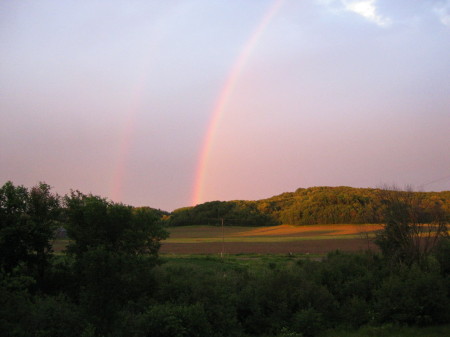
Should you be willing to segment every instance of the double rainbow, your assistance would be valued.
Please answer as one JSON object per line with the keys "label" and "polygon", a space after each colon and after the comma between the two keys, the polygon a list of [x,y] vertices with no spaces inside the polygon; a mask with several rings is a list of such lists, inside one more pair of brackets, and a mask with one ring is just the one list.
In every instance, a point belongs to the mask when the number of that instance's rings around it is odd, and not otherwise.
{"label": "double rainbow", "polygon": [[214,106],[205,136],[200,154],[196,171],[191,203],[194,205],[204,202],[204,192],[205,178],[208,166],[208,160],[214,144],[215,134],[226,107],[233,93],[242,71],[258,41],[268,25],[285,0],[275,0],[268,9],[259,24],[253,32],[234,63],[229,74],[226,79]]}
{"label": "double rainbow", "polygon": [[[226,79],[215,103],[202,145],[195,174],[194,184],[192,193],[191,202],[194,206],[204,201],[204,192],[205,178],[207,171],[209,158],[214,144],[215,136],[217,129],[226,107],[232,95],[243,69],[262,34],[285,0],[274,0],[267,10],[256,28],[252,33],[234,63],[229,74]],[[144,78],[141,78],[138,84],[134,99],[133,98],[134,105],[127,117],[121,137],[117,159],[113,172],[111,189],[110,194],[111,199],[115,201],[122,199],[122,193],[125,176],[126,164],[131,145],[140,103],[140,99],[142,92]]]}

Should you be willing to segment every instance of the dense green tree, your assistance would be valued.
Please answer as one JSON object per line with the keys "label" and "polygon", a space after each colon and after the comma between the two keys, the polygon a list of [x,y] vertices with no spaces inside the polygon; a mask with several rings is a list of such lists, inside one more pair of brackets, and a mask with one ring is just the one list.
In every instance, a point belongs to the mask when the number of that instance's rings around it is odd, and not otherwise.
{"label": "dense green tree", "polygon": [[[186,207],[175,210],[167,219],[167,224],[174,226],[201,225],[220,225],[223,218],[224,225],[261,226],[270,226],[282,223],[296,225],[331,224],[348,224],[381,223],[385,222],[386,206],[379,197],[383,189],[341,187],[313,187],[305,189],[300,188],[293,192],[287,192],[270,198],[253,201],[216,201],[208,202],[192,207]],[[450,215],[450,192],[418,192],[412,193],[419,198],[423,209],[434,209],[439,208],[448,219]]]}
{"label": "dense green tree", "polygon": [[[441,240],[440,240],[435,249],[434,253],[440,265],[441,271],[442,274],[447,276],[450,277],[450,238],[448,237],[447,237]],[[450,282],[448,283],[449,287],[449,291],[450,289]]]}
{"label": "dense green tree", "polygon": [[437,270],[427,270],[416,264],[410,267],[402,266],[395,271],[384,277],[380,287],[375,289],[374,308],[377,323],[384,323],[388,322],[395,323],[417,325],[427,325],[448,323],[450,318],[450,300],[448,292],[446,288],[445,281],[439,274]]}
{"label": "dense green tree", "polygon": [[89,323],[96,327],[98,331],[104,334],[110,333],[114,327],[114,322],[120,318],[120,314],[129,302],[147,301],[152,293],[154,285],[153,277],[151,272],[155,265],[154,261],[146,256],[138,256],[106,250],[101,246],[90,250],[78,257],[73,267],[74,271],[76,289],[74,301],[79,303],[81,310]]}
{"label": "dense green tree", "polygon": [[168,233],[164,230],[158,214],[149,208],[142,208],[134,209],[130,206],[114,203],[97,196],[83,194],[79,192],[73,192],[65,198],[67,224],[66,225],[68,236],[72,240],[68,247],[67,251],[75,260],[73,266],[76,277],[75,282],[74,300],[79,303],[81,310],[91,325],[101,334],[110,334],[114,328],[114,324],[119,318],[121,313],[128,302],[137,301],[148,296],[152,289],[152,278],[150,273],[155,264],[161,240],[167,237]]}
{"label": "dense green tree", "polygon": [[[263,214],[268,215],[280,222],[285,224],[300,225],[325,224],[341,224],[380,223],[384,222],[385,209],[386,205],[383,204],[379,196],[382,189],[356,188],[342,186],[340,187],[313,187],[305,189],[300,188],[293,192],[284,193],[267,199],[255,201],[256,206]],[[423,208],[433,209],[439,207],[448,218],[450,214],[450,192],[416,192],[413,194],[420,197]]]}
{"label": "dense green tree", "polygon": [[0,267],[8,272],[20,265],[26,268],[30,273],[34,273],[36,277],[42,278],[45,271],[49,264],[49,260],[52,253],[52,240],[54,237],[55,229],[61,224],[58,222],[61,209],[59,196],[52,193],[49,185],[41,183],[36,186],[29,189],[22,186],[14,186],[12,182],[7,182],[0,189]]}
{"label": "dense green tree", "polygon": [[404,191],[384,189],[379,191],[380,200],[384,207],[384,216],[385,224],[383,230],[378,233],[375,242],[380,248],[384,256],[394,264],[403,263],[410,265],[414,263],[426,263],[428,257],[441,239],[448,236],[447,225],[447,215],[439,203],[430,204],[424,200],[423,194],[415,193],[409,190]]}
{"label": "dense green tree", "polygon": [[30,277],[21,275],[12,276],[10,273],[6,274],[0,272],[0,332],[2,336],[10,337],[15,336],[28,336],[27,326],[27,322],[31,314],[32,298],[28,290],[35,281]]}
{"label": "dense green tree", "polygon": [[190,336],[194,337],[215,336],[207,319],[207,312],[202,304],[184,305],[180,305],[169,303],[157,304],[149,307],[143,312],[133,315],[125,314],[124,320],[127,324],[123,327],[122,335],[133,337],[181,337]]}
{"label": "dense green tree", "polygon": [[188,207],[175,210],[171,215],[167,224],[174,226],[199,225],[221,225],[222,223],[227,226],[231,225],[238,226],[272,226],[280,223],[270,215],[263,213],[257,206],[257,202],[247,201],[214,201],[201,204],[194,207]]}
{"label": "dense green tree", "polygon": [[140,208],[134,209],[130,206],[114,203],[98,196],[83,194],[77,191],[65,197],[67,221],[66,225],[68,236],[73,240],[68,247],[68,253],[79,256],[90,250],[101,248],[113,252],[118,252],[133,255],[149,254],[156,257],[160,246],[160,241],[168,236],[157,214],[150,208]]}

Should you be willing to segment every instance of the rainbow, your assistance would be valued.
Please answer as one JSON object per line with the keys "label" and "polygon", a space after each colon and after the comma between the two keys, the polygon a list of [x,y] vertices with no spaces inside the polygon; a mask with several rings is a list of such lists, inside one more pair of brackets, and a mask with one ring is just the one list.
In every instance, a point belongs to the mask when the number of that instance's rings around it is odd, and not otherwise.
{"label": "rainbow", "polygon": [[126,119],[124,130],[122,134],[122,138],[120,142],[118,154],[114,167],[110,194],[110,199],[116,202],[120,202],[122,197],[123,185],[124,180],[125,176],[125,164],[127,160],[129,151],[132,142],[134,127],[135,125],[136,113],[134,112],[129,115],[127,121]]}
{"label": "rainbow", "polygon": [[[121,202],[123,195],[123,187],[126,175],[126,165],[134,138],[135,129],[138,116],[141,106],[145,88],[145,76],[141,75],[137,81],[134,90],[132,90],[131,105],[129,111],[126,113],[122,131],[120,135],[119,144],[117,155],[112,172],[109,197],[116,202]],[[143,74],[150,72],[151,62],[149,62],[144,66]]]}
{"label": "rainbow", "polygon": [[213,147],[215,134],[228,102],[235,88],[236,84],[245,65],[257,43],[267,26],[283,4],[284,0],[274,0],[268,9],[258,25],[251,35],[249,39],[242,49],[239,55],[235,61],[228,76],[227,77],[215,103],[211,115],[200,153],[196,171],[192,196],[192,204],[196,205],[204,201],[203,193],[205,176],[207,171],[208,159]]}

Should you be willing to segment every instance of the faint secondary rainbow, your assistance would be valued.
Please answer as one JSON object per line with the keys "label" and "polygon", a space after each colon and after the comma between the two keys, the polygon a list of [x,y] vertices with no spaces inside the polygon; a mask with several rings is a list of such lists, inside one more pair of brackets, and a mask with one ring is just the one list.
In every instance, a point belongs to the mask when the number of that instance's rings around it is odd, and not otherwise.
{"label": "faint secondary rainbow", "polygon": [[144,86],[141,81],[139,81],[140,89],[135,91],[132,105],[126,116],[123,129],[119,143],[119,147],[117,153],[116,161],[113,167],[110,195],[111,200],[118,202],[122,202],[123,192],[123,187],[125,178],[126,166],[131,146],[133,142],[133,136],[135,132],[136,119],[139,111],[139,107],[141,102],[142,92]]}
{"label": "faint secondary rainbow", "polygon": [[[136,131],[136,126],[139,115],[142,111],[143,100],[145,96],[146,86],[146,82],[152,70],[156,64],[151,55],[158,55],[160,42],[164,40],[165,36],[158,29],[153,36],[151,31],[147,41],[146,50],[142,53],[141,68],[137,79],[131,92],[130,102],[130,106],[124,117],[124,122],[122,131],[120,135],[116,159],[112,167],[110,190],[110,198],[114,201],[121,202],[123,198],[123,193],[127,170],[127,164],[129,160],[130,152]],[[170,13],[160,16],[161,23],[165,20]]]}
{"label": "faint secondary rainbow", "polygon": [[142,74],[137,80],[131,95],[131,102],[130,107],[124,117],[124,122],[122,131],[120,135],[119,145],[115,162],[113,166],[110,190],[110,199],[116,202],[121,202],[123,198],[123,193],[126,176],[126,168],[128,161],[136,130],[136,125],[138,116],[141,111],[145,89],[145,83],[147,75],[150,71],[153,64],[150,58],[143,67]]}
{"label": "faint secondary rainbow", "polygon": [[264,31],[285,0],[274,0],[261,20],[259,24],[253,32],[234,63],[229,74],[226,79],[215,103],[203,142],[196,171],[192,199],[192,204],[195,205],[203,202],[203,195],[205,175],[207,170],[208,160],[214,142],[214,138],[220,121],[223,115],[226,106],[234,90],[240,75],[250,55]]}

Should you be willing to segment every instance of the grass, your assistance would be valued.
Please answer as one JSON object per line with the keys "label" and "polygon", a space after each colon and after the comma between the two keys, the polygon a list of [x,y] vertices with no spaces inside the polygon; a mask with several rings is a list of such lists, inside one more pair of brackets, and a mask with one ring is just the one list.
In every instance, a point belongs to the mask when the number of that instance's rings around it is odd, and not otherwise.
{"label": "grass", "polygon": [[323,258],[323,255],[315,254],[243,254],[223,255],[222,257],[218,254],[214,255],[208,254],[161,254],[161,258],[163,266],[174,267],[178,266],[191,267],[223,272],[229,270],[240,270],[245,269],[254,272],[259,272],[264,269],[285,268],[293,265],[305,260],[318,260]]}

